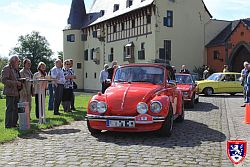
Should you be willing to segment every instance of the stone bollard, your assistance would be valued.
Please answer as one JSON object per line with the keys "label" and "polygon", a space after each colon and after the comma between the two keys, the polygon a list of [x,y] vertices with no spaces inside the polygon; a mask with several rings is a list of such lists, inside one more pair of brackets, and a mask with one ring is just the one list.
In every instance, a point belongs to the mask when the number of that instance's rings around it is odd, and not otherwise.
{"label": "stone bollard", "polygon": [[30,129],[30,119],[29,106],[29,102],[21,102],[19,103],[18,104],[18,109],[19,125],[19,129],[22,130],[26,130]]}

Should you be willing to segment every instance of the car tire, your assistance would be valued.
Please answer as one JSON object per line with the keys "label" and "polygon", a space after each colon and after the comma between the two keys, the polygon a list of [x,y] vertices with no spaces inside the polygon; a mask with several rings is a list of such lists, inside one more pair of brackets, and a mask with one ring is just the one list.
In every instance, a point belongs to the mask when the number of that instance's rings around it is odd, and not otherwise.
{"label": "car tire", "polygon": [[194,108],[195,99],[194,95],[193,95],[190,102],[188,104],[189,108]]}
{"label": "car tire", "polygon": [[158,132],[160,136],[169,137],[171,136],[173,127],[173,120],[174,122],[173,111],[172,106],[170,103],[168,115],[167,116],[161,127]]}
{"label": "car tire", "polygon": [[211,96],[213,93],[213,89],[209,87],[210,88],[205,88],[204,90],[204,94],[207,96]]}
{"label": "car tire", "polygon": [[90,126],[89,120],[87,120],[87,125],[88,129],[91,134],[92,135],[96,135],[101,133],[101,130],[99,130],[95,129]]}
{"label": "car tire", "polygon": [[178,116],[175,121],[178,122],[183,122],[184,120],[185,115],[184,106],[184,100],[182,103],[182,111],[181,115]]}
{"label": "car tire", "polygon": [[195,99],[195,103],[199,103],[199,96]]}

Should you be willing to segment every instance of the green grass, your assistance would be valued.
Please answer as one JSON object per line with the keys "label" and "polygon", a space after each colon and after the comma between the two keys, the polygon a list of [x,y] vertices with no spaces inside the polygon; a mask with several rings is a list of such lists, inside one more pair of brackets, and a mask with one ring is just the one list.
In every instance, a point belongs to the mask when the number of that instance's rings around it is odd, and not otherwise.
{"label": "green grass", "polygon": [[73,121],[77,121],[84,120],[86,113],[86,109],[88,101],[91,97],[90,95],[78,95],[80,96],[75,96],[75,106],[77,111],[75,111],[72,113],[64,113],[63,110],[62,106],[60,106],[60,111],[63,115],[57,116],[53,115],[53,111],[49,111],[47,110],[48,106],[48,97],[47,95],[45,106],[46,104],[46,119],[47,123],[45,124],[38,124],[38,120],[35,115],[35,110],[34,97],[33,100],[31,115],[31,119],[30,123],[31,127],[30,129],[25,131],[21,131],[17,128],[6,129],[5,126],[5,119],[6,103],[5,99],[0,99],[0,143],[2,143],[14,140],[16,138],[25,134],[33,133],[34,132],[41,129],[47,129],[56,126],[68,124]]}

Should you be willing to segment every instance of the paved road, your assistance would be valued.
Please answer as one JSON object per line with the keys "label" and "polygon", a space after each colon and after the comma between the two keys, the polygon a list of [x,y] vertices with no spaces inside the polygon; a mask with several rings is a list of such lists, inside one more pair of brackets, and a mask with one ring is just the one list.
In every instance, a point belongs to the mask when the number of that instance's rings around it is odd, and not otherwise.
{"label": "paved road", "polygon": [[[241,96],[224,96],[220,95],[211,97],[200,97],[200,103],[193,109],[186,110],[186,120],[182,123],[175,124],[173,135],[169,138],[159,137],[152,133],[118,133],[104,132],[101,136],[95,137],[91,136],[86,127],[86,122],[75,122],[70,125],[64,126],[49,130],[45,130],[41,132],[20,138],[13,142],[0,145],[0,166],[61,166],[120,166],[188,166],[192,167],[199,166],[223,166],[228,167],[233,166],[227,157],[226,150],[226,141],[229,139],[245,139],[250,141],[250,137],[246,133],[250,132],[250,125],[245,125],[242,123],[244,116],[244,108],[240,108],[241,100]],[[249,166],[250,162],[248,157],[241,166]],[[247,156],[250,157],[250,152]]]}

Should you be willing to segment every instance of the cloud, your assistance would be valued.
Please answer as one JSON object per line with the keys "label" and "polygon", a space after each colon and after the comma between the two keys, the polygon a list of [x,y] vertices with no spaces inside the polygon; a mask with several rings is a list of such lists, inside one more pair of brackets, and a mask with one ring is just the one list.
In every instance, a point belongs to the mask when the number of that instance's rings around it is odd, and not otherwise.
{"label": "cloud", "polygon": [[249,0],[204,0],[205,3],[208,9],[213,16],[213,17],[217,19],[230,20],[235,20],[239,19],[248,18],[250,17],[250,9],[249,11],[250,5]]}
{"label": "cloud", "polygon": [[62,29],[66,26],[67,22],[68,14],[69,14],[70,6],[63,4],[59,4],[48,2],[37,4],[23,4],[19,2],[13,2],[5,6],[0,7],[1,14],[0,19],[0,34],[1,38],[0,45],[0,56],[7,56],[10,49],[14,47],[17,42],[18,37],[21,35],[25,35],[29,33],[34,30],[39,31],[41,35],[45,36],[49,43],[53,51],[53,52],[62,51],[63,47],[63,34]]}

